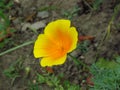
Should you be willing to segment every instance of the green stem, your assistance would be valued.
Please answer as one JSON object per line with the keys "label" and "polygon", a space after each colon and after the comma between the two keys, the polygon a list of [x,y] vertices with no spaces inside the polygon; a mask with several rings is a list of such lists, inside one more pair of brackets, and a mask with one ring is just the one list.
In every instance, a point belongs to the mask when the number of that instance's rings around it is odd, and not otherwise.
{"label": "green stem", "polygon": [[80,65],[84,66],[85,68],[89,69],[89,67],[85,64],[79,60],[75,58],[75,57],[70,54],[68,54],[72,59],[73,61],[77,66]]}
{"label": "green stem", "polygon": [[12,48],[0,53],[0,57],[1,56],[8,53],[20,48],[31,44],[35,42],[33,41],[30,41],[26,42],[18,46]]}

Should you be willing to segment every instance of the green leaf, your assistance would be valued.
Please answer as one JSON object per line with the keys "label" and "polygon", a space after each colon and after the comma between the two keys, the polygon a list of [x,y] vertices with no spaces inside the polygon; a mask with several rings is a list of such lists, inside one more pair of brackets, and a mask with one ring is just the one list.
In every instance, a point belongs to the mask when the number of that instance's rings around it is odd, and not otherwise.
{"label": "green leaf", "polygon": [[39,83],[45,83],[46,80],[45,77],[39,74],[37,74],[37,79]]}
{"label": "green leaf", "polygon": [[3,24],[0,24],[0,32],[1,32],[5,29]]}
{"label": "green leaf", "polygon": [[100,58],[98,62],[96,64],[98,67],[110,69],[115,69],[120,66],[119,64],[114,61],[112,61],[102,58]]}
{"label": "green leaf", "polygon": [[94,10],[98,10],[100,8],[100,4],[104,1],[102,0],[94,0],[93,7]]}
{"label": "green leaf", "polygon": [[4,24],[6,28],[10,25],[10,21],[9,20],[6,16],[1,10],[0,12],[0,17],[4,20]]}
{"label": "green leaf", "polygon": [[5,44],[4,42],[0,42],[0,48],[3,48]]}
{"label": "green leaf", "polygon": [[93,64],[90,68],[90,71],[93,77],[92,80],[93,83],[94,81],[94,86],[89,89],[91,90],[119,90],[120,88],[120,69],[119,71],[120,67],[120,64],[112,60],[112,61],[104,59],[105,58],[100,58],[102,59],[99,59],[97,63]]}
{"label": "green leaf", "polygon": [[120,56],[117,56],[116,59],[117,62],[120,63]]}

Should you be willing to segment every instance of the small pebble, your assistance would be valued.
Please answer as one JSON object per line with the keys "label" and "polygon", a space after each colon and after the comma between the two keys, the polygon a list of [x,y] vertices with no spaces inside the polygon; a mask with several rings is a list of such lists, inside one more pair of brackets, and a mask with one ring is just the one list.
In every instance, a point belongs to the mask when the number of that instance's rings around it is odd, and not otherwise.
{"label": "small pebble", "polygon": [[33,80],[34,85],[36,82],[36,80]]}
{"label": "small pebble", "polygon": [[41,11],[43,12],[38,12],[37,17],[38,17],[43,19],[49,17],[49,13],[46,11]]}
{"label": "small pebble", "polygon": [[97,47],[98,45],[98,43],[95,43],[94,46]]}
{"label": "small pebble", "polygon": [[22,29],[22,31],[26,31],[29,26],[30,28],[31,24],[30,23],[27,23],[23,24],[21,31]]}
{"label": "small pebble", "polygon": [[18,0],[14,0],[14,2],[19,4],[21,2]]}
{"label": "small pebble", "polygon": [[47,25],[43,22],[41,21],[37,21],[39,22],[36,22],[32,24],[31,24],[30,28],[33,29],[37,30],[45,27]]}
{"label": "small pebble", "polygon": [[80,59],[84,60],[85,58],[85,57],[81,55],[80,58]]}
{"label": "small pebble", "polygon": [[20,21],[17,17],[14,21],[13,19],[13,23],[16,25],[20,23]]}

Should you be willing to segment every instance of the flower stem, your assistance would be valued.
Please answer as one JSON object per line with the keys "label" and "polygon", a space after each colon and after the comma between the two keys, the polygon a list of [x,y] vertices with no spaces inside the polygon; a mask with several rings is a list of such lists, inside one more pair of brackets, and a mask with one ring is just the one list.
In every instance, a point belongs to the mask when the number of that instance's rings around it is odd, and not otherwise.
{"label": "flower stem", "polygon": [[79,60],[75,58],[75,57],[70,54],[68,54],[72,59],[74,63],[78,66],[79,65],[81,65],[86,68],[89,69],[89,67],[85,64]]}
{"label": "flower stem", "polygon": [[20,48],[31,44],[35,42],[33,41],[30,41],[26,42],[18,46],[12,48],[0,53],[0,57],[1,56],[8,53]]}

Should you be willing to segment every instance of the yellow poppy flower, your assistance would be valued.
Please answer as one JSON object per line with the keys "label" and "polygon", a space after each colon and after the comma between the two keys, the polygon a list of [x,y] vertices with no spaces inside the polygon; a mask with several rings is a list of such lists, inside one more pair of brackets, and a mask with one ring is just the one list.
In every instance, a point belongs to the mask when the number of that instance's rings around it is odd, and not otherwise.
{"label": "yellow poppy flower", "polygon": [[42,59],[40,61],[41,66],[45,67],[46,66],[50,66],[63,64],[65,61],[67,57],[67,53],[71,52],[72,51],[76,48],[78,39],[78,34],[75,27],[70,27],[71,22],[69,21],[71,20],[67,20],[62,19],[58,20],[51,22],[45,27],[44,34],[40,34],[35,42],[34,49],[33,53],[34,53],[35,58],[39,58],[42,57]]}

